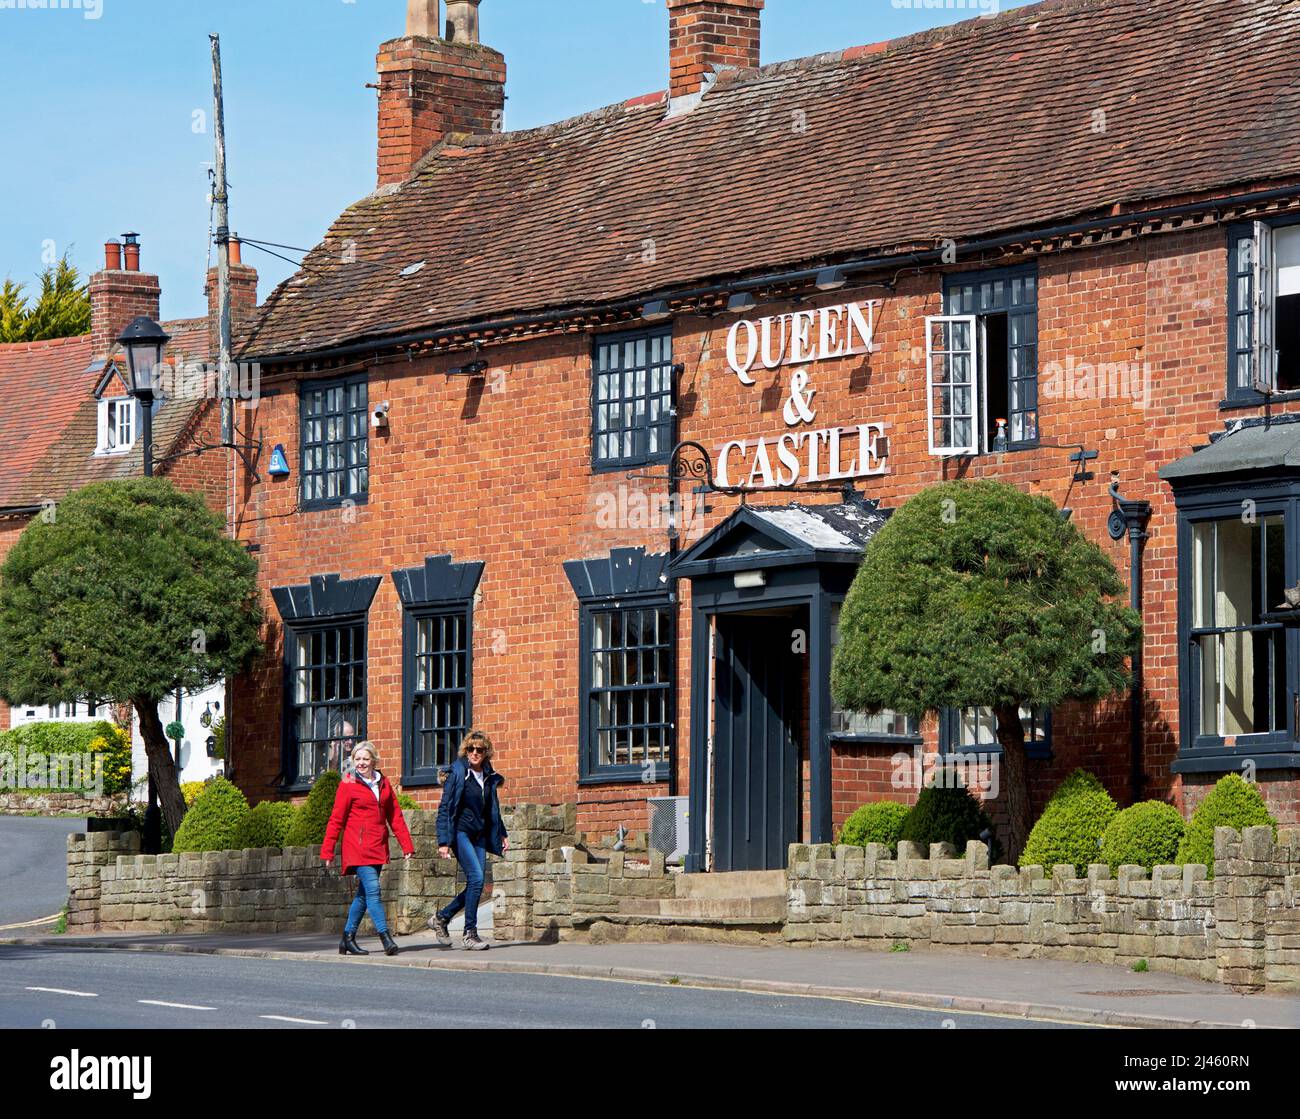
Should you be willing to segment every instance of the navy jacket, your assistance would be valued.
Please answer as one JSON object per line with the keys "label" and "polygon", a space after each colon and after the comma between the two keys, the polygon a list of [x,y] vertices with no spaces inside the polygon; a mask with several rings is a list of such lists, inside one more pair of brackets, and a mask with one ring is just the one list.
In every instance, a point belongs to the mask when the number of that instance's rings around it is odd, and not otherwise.
{"label": "navy jacket", "polygon": [[[471,779],[468,760],[460,756],[453,763],[443,788],[436,822],[438,845],[455,848],[455,836],[466,781]],[[489,762],[484,762],[484,810],[487,836],[486,849],[500,857],[503,853],[503,840],[507,837],[498,802],[497,790],[504,782],[504,778],[493,770]]]}

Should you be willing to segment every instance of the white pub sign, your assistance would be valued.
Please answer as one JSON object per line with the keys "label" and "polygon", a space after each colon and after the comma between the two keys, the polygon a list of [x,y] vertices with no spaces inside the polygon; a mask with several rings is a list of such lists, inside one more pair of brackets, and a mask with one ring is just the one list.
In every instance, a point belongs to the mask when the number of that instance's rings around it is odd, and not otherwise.
{"label": "white pub sign", "polygon": [[871,422],[839,427],[815,429],[814,388],[809,387],[809,373],[804,367],[812,362],[874,352],[879,348],[874,339],[875,314],[880,301],[867,301],[735,322],[727,335],[727,362],[741,383],[749,387],[757,383],[750,373],[757,365],[770,372],[785,365],[794,366],[782,415],[789,430],[778,436],[731,440],[724,444],[718,456],[717,483],[721,486],[742,486],[755,489],[788,487],[800,483],[833,482],[889,473],[885,422]]}

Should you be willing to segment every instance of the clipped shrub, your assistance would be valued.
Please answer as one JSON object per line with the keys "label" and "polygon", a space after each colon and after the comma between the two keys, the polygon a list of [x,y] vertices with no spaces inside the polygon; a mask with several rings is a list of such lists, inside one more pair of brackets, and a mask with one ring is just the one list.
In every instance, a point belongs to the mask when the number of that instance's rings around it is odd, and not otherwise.
{"label": "clipped shrub", "polygon": [[396,794],[396,802],[403,812],[418,810],[419,806],[413,798],[404,792],[400,792]]}
{"label": "clipped shrub", "polygon": [[298,847],[319,847],[323,840],[342,775],[336,770],[328,770],[317,777],[304,804],[297,809],[285,841],[285,846]]}
{"label": "clipped shrub", "polygon": [[1271,825],[1276,836],[1277,825],[1256,786],[1246,781],[1239,774],[1231,773],[1220,779],[1193,812],[1178,848],[1175,862],[1179,864],[1199,863],[1207,866],[1210,878],[1214,873],[1214,831],[1216,827],[1231,827],[1240,831],[1246,827]]}
{"label": "clipped shrub", "polygon": [[[25,757],[25,779],[36,779],[40,784],[24,786],[24,792],[86,790],[95,784],[95,776],[102,764],[104,794],[112,794],[131,788],[131,745],[129,735],[110,721],[105,720],[91,723],[47,722],[29,724],[0,733],[0,754],[11,755],[9,765],[16,766],[16,758]],[[34,776],[44,772],[46,778]]]}
{"label": "clipped shrub", "polygon": [[231,850],[239,848],[238,835],[250,810],[246,797],[241,790],[222,776],[208,783],[187,812],[174,840],[173,850],[177,852]]}
{"label": "clipped shrub", "polygon": [[1117,813],[1103,832],[1100,860],[1109,865],[1114,875],[1122,865],[1138,865],[1146,868],[1173,863],[1185,829],[1184,821],[1176,808],[1161,801],[1149,800],[1131,806]]}
{"label": "clipped shrub", "polygon": [[1019,866],[1041,865],[1049,871],[1056,864],[1072,864],[1079,876],[1085,875],[1088,865],[1100,861],[1100,839],[1117,812],[1117,804],[1095,776],[1078,768],[1058,786],[1031,831],[1019,862]]}
{"label": "clipped shrub", "polygon": [[181,789],[187,809],[193,806],[195,800],[205,787],[205,782],[201,781],[182,782]]}
{"label": "clipped shrub", "polygon": [[283,848],[286,844],[287,836],[296,814],[293,804],[281,801],[263,801],[252,808],[241,824],[236,837],[236,848]]}
{"label": "clipped shrub", "polygon": [[863,805],[853,812],[846,821],[837,839],[837,843],[849,845],[864,846],[870,843],[888,844],[892,854],[896,852],[903,825],[909,813],[908,806],[892,801],[882,800]]}
{"label": "clipped shrub", "polygon": [[992,830],[992,823],[973,795],[961,784],[949,787],[945,784],[931,784],[921,791],[915,804],[905,818],[898,839],[918,843],[926,853],[930,844],[944,842],[951,844],[959,854],[964,853],[967,841],[981,838],[981,833]]}

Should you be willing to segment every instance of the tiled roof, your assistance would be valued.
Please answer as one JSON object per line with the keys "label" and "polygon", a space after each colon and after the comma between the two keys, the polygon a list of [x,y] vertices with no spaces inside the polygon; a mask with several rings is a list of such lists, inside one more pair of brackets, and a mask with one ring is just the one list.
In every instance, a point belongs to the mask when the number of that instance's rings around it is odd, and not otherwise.
{"label": "tiled roof", "polygon": [[298,273],[273,293],[243,352],[265,357],[563,307],[625,300],[693,282],[982,236],[1045,225],[1237,185],[1294,179],[1300,171],[1300,4],[1295,0],[1053,0],[885,43],[722,76],[693,111],[666,118],[663,98],[640,98],[549,127],[451,142],[434,151],[406,184],[363,200],[344,212]]}
{"label": "tiled roof", "polygon": [[[91,367],[91,336],[83,336],[36,343],[0,345],[0,388],[7,406],[0,410],[0,511],[36,506],[47,500],[58,500],[72,490],[92,482],[143,474],[143,449],[141,440],[125,455],[97,456],[97,403],[93,393],[104,374],[102,366]],[[154,454],[159,457],[176,446],[205,402],[190,400],[163,401],[154,418]],[[168,352],[195,361],[206,349],[206,320],[180,320],[162,324],[173,339]]]}

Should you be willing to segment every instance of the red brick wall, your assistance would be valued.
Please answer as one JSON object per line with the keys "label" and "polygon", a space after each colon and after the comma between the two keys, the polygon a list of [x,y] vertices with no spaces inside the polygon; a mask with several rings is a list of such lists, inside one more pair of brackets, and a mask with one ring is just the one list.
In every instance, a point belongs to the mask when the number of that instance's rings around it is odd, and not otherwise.
{"label": "red brick wall", "polygon": [[[370,398],[391,400],[390,430],[372,438],[370,502],[351,511],[296,512],[297,397],[292,386],[263,401],[255,417],[269,444],[284,443],[295,477],[244,488],[239,504],[242,536],[259,547],[264,587],[306,582],[311,574],[384,575],[370,615],[369,731],[395,767],[401,734],[400,607],[388,573],[440,553],[487,562],[475,619],[475,720],[495,736],[506,802],[578,800],[582,828],[645,827],[635,801],[667,792],[663,786],[578,788],[577,605],[561,564],[628,545],[667,550],[663,528],[598,523],[596,502],[602,495],[662,492],[662,483],[636,477],[651,471],[593,475],[590,466],[590,337],[571,334],[486,349],[487,386],[440,374],[464,360],[458,355],[373,366]],[[890,475],[861,482],[864,494],[894,507],[926,485],[954,476],[1000,478],[1070,505],[1076,522],[1128,576],[1128,545],[1106,535],[1109,473],[1117,471],[1124,495],[1153,502],[1146,554],[1147,796],[1179,798],[1182,784],[1168,773],[1177,743],[1175,520],[1172,496],[1155,473],[1224,422],[1226,249],[1223,230],[1200,230],[1048,256],[1039,261],[1039,383],[1053,363],[1146,362],[1152,371],[1146,408],[1127,398],[1042,399],[1041,440],[1100,451],[1092,481],[1072,485],[1068,450],[1049,447],[977,458],[966,467],[927,455],[923,316],[941,311],[939,275],[901,275],[895,292],[847,291],[819,302],[883,296],[874,355],[813,363],[809,368],[818,428],[878,420],[890,422]],[[683,363],[679,433],[716,451],[726,439],[781,435],[787,375],[757,374],[759,385],[743,387],[725,365],[727,317],[676,321],[675,358]],[[1053,760],[1030,764],[1035,809],[1063,776],[1080,764],[1097,773],[1121,802],[1129,801],[1127,699],[1123,695],[1097,707],[1066,706],[1055,714]],[[256,799],[268,795],[280,766],[280,624],[267,596],[271,657],[237,692],[232,746],[237,778]],[[835,823],[865,798],[901,795],[889,785],[888,751],[837,747],[833,754]],[[689,715],[689,602],[681,610],[679,669],[679,791],[685,794]],[[1278,816],[1295,816],[1296,775],[1291,772],[1260,783]],[[736,499],[714,495],[701,529],[711,528],[736,509]],[[764,316],[805,306],[763,305]],[[925,735],[934,748],[934,720]]]}
{"label": "red brick wall", "polygon": [[668,0],[669,19],[670,96],[674,98],[699,92],[706,77],[713,74],[715,65],[754,69],[760,65],[761,21],[764,0]]}

